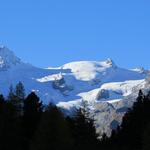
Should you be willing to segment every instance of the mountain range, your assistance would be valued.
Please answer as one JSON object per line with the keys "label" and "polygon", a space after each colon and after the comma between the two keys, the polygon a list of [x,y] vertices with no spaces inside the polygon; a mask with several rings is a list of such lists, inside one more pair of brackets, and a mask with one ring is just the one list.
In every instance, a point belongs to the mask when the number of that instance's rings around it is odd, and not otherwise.
{"label": "mountain range", "polygon": [[138,94],[139,89],[144,89],[142,90],[147,91],[149,86],[149,71],[142,68],[130,69],[126,69],[119,67],[115,64],[113,60],[109,59],[102,61],[80,61],[68,63],[56,68],[52,67],[44,68],[40,68],[24,62],[19,58],[10,50],[4,46],[0,46],[0,92],[6,96],[7,96],[9,89],[10,85],[14,86],[20,81],[24,84],[27,94],[33,91],[38,95],[45,104],[52,102],[61,107],[63,111],[67,114],[71,114],[73,108],[82,106],[82,102],[86,102],[91,113],[95,118],[96,126],[98,132],[105,132],[109,135],[111,130],[117,127],[121,123],[122,117],[129,107],[131,107],[136,98]]}

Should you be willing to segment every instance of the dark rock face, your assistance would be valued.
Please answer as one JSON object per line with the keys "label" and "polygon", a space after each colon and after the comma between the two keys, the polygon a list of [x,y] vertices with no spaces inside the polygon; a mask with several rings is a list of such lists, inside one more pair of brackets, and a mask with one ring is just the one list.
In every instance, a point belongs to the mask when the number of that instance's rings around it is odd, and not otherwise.
{"label": "dark rock face", "polygon": [[61,75],[60,78],[56,79],[55,78],[55,82],[54,80],[52,85],[53,87],[53,88],[58,90],[65,96],[67,96],[67,93],[72,90],[73,90],[72,87],[68,86],[65,81],[64,77]]}
{"label": "dark rock face", "polygon": [[96,100],[107,99],[109,98],[109,91],[104,89],[100,90],[97,96]]}

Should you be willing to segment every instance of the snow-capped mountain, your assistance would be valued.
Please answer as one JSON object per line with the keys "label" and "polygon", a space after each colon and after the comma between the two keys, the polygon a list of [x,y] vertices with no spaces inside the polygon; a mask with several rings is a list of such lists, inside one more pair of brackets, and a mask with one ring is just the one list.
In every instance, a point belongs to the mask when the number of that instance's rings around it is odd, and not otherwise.
{"label": "snow-capped mountain", "polygon": [[7,96],[10,85],[16,85],[20,81],[24,84],[27,94],[32,91],[34,91],[40,96],[44,103],[54,102],[56,104],[60,107],[69,112],[73,107],[77,107],[81,105],[82,101],[87,101],[92,114],[95,113],[96,122],[98,131],[104,131],[109,132],[111,128],[115,128],[119,124],[124,113],[127,109],[127,107],[130,107],[137,96],[138,90],[145,87],[146,81],[145,79],[148,73],[149,72],[142,68],[138,69],[130,69],[132,70],[124,69],[119,67],[110,59],[103,61],[83,61],[73,62],[69,63],[57,68],[39,68],[23,62],[11,51],[7,48],[1,45],[0,50],[0,92]]}
{"label": "snow-capped mountain", "polygon": [[21,61],[18,57],[15,56],[13,52],[8,49],[7,47],[1,46],[0,47],[0,68],[1,70],[5,70],[9,68],[14,65],[16,65],[22,62]]}

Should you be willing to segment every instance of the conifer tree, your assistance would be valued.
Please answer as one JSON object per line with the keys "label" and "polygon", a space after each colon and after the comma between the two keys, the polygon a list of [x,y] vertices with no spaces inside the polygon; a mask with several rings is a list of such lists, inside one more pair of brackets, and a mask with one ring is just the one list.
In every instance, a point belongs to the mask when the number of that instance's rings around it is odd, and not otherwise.
{"label": "conifer tree", "polygon": [[74,124],[75,142],[75,144],[77,149],[80,148],[94,148],[96,149],[98,145],[99,142],[98,137],[98,133],[97,135],[95,126],[94,122],[94,119],[93,119],[90,117],[88,112],[87,111],[88,109],[84,107],[79,109],[78,109],[75,116],[74,121],[75,126]]}
{"label": "conifer tree", "polygon": [[16,85],[16,86],[15,90],[14,90],[12,85],[11,84],[9,91],[10,89],[8,96],[8,100],[11,102],[15,109],[16,113],[16,115],[15,113],[16,117],[21,117],[19,116],[23,115],[23,103],[25,96],[25,92],[23,84],[20,82]]}
{"label": "conifer tree", "polygon": [[46,109],[42,116],[42,118],[37,130],[36,135],[35,133],[34,139],[31,145],[31,150],[51,150],[49,149],[56,150],[60,150],[58,149],[64,150],[68,150],[72,148],[72,140],[67,122],[65,119],[65,118],[61,111],[55,106],[51,104],[46,108]]}
{"label": "conifer tree", "polygon": [[[0,107],[4,105],[5,101],[5,99],[3,95],[1,93],[0,96]],[[1,110],[1,109],[0,108],[0,110]]]}
{"label": "conifer tree", "polygon": [[31,92],[26,98],[24,101],[23,112],[24,112],[23,119],[23,134],[25,141],[24,139],[24,143],[23,147],[26,149],[24,150],[29,149],[29,146],[32,138],[37,128],[38,124],[39,123],[43,108],[43,107],[42,103],[37,95],[33,92]]}
{"label": "conifer tree", "polygon": [[25,93],[24,84],[23,86],[22,82],[20,82],[16,85],[15,94],[18,98],[18,99],[23,100],[25,99]]}
{"label": "conifer tree", "polygon": [[13,98],[15,95],[14,89],[12,84],[9,88],[8,99],[9,100],[13,99]]}
{"label": "conifer tree", "polygon": [[32,116],[33,114],[33,116],[38,114],[42,112],[43,108],[42,101],[40,101],[40,98],[33,92],[31,92],[24,101],[24,115],[27,116]]}
{"label": "conifer tree", "polygon": [[1,140],[0,149],[8,150],[11,149],[21,150],[20,140],[21,140],[19,131],[20,127],[18,123],[19,119],[20,118],[16,117],[16,109],[13,104],[11,100],[10,101],[6,101],[2,95],[0,97],[0,142]]}
{"label": "conifer tree", "polygon": [[150,150],[150,119],[149,122],[143,131],[142,140],[142,150]]}

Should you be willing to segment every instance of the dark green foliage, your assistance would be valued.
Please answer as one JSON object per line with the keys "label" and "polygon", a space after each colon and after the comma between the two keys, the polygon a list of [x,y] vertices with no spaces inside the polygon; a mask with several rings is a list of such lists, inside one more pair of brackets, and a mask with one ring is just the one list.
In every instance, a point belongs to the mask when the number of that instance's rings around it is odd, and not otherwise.
{"label": "dark green foliage", "polygon": [[123,118],[122,124],[117,129],[112,131],[111,137],[107,137],[107,135],[103,133],[102,138],[98,139],[99,136],[96,132],[93,116],[92,118],[88,110],[88,106],[84,101],[81,109],[76,109],[75,116],[71,117],[67,117],[61,112],[59,108],[54,105],[50,104],[44,108],[42,103],[37,95],[33,91],[25,98],[25,91],[22,83],[19,82],[14,91],[12,86],[10,87],[10,91],[7,99],[5,99],[3,95],[0,95],[0,150],[8,150],[12,149],[19,150],[60,150],[76,150],[80,149],[93,150],[149,150],[150,148],[150,92],[146,95],[140,90],[137,100],[134,104],[132,108],[128,110],[128,111]]}
{"label": "dark green foliage", "polygon": [[120,135],[122,139],[121,143],[124,145],[125,144],[128,148],[134,150],[132,149],[138,150],[142,149],[142,135],[145,128],[150,121],[150,99],[142,93],[142,91],[139,92],[139,97],[138,97],[136,102],[134,104],[132,109],[124,116],[123,121],[121,126]]}
{"label": "dark green foliage", "polygon": [[98,137],[98,133],[97,135],[94,123],[94,119],[93,119],[90,117],[85,105],[84,106],[84,107],[77,110],[76,113],[76,114],[73,120],[72,125],[72,130],[75,140],[75,145],[76,149],[81,149],[85,148],[87,149],[91,148],[96,149],[98,146],[99,142]]}
{"label": "dark green foliage", "polygon": [[16,117],[23,115],[23,102],[25,98],[25,92],[23,84],[20,82],[16,85],[16,87],[14,91],[12,84],[10,87],[9,96],[8,94],[8,99],[12,104],[13,105],[15,110],[16,110],[16,115],[15,113]]}
{"label": "dark green foliage", "polygon": [[23,84],[20,82],[16,85],[15,94],[18,98],[19,99],[20,99],[24,100],[25,98],[25,90]]}
{"label": "dark green foliage", "polygon": [[12,84],[9,89],[8,100],[11,100],[14,96],[15,94]]}
{"label": "dark green foliage", "polygon": [[[90,119],[89,115],[85,109],[81,109],[77,110],[75,118],[70,118],[65,116],[55,105],[49,104],[44,110],[42,103],[37,95],[32,91],[25,99],[24,89],[22,83],[17,84],[15,91],[11,85],[8,100],[7,100],[0,94],[0,139],[1,143],[0,145],[0,149],[7,150],[13,149],[18,150],[47,150],[54,149],[52,150],[58,149],[67,150],[73,149],[75,150],[79,148],[94,149],[98,148],[98,141],[93,119]],[[20,114],[21,111],[21,116]]]}
{"label": "dark green foliage", "polygon": [[3,96],[1,94],[0,99],[0,139],[1,143],[0,145],[0,149],[14,149],[19,150],[21,146],[20,143],[20,135],[21,137],[20,131],[19,118],[16,118],[16,110],[13,104],[9,101],[4,100]]}
{"label": "dark green foliage", "polygon": [[0,149],[8,150],[12,149],[19,150],[27,150],[29,149],[29,145],[34,132],[35,132],[40,116],[42,112],[42,104],[39,99],[36,95],[35,93],[31,93],[26,99],[25,96],[25,91],[22,83],[20,81],[16,86],[15,91],[11,85],[10,90],[8,97],[8,101],[7,99],[6,101],[2,95],[0,95],[0,144]]}
{"label": "dark green foliage", "polygon": [[5,104],[5,99],[3,95],[0,95],[0,107],[3,106],[4,102]]}
{"label": "dark green foliage", "polygon": [[72,138],[70,134],[70,130],[67,124],[67,122],[64,116],[60,110],[55,106],[51,104],[46,108],[46,109],[42,116],[41,120],[35,135],[31,146],[31,150],[49,150],[51,149],[56,150],[60,149],[65,150],[72,148]]}
{"label": "dark green foliage", "polygon": [[150,122],[149,122],[143,131],[142,140],[143,150],[150,150]]}
{"label": "dark green foliage", "polygon": [[24,115],[27,116],[33,116],[39,114],[37,113],[41,113],[43,108],[42,103],[37,95],[33,92],[31,92],[24,101]]}
{"label": "dark green foliage", "polygon": [[24,137],[24,146],[25,150],[28,149],[29,149],[29,147],[32,137],[33,139],[33,135],[34,135],[37,128],[38,124],[39,123],[43,108],[43,107],[42,103],[37,95],[33,92],[31,92],[24,101],[23,113],[24,113],[23,117],[22,118],[23,137]]}

